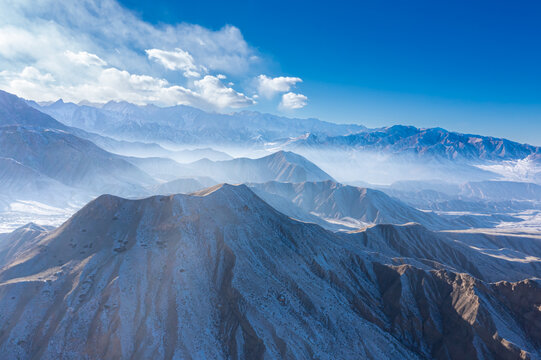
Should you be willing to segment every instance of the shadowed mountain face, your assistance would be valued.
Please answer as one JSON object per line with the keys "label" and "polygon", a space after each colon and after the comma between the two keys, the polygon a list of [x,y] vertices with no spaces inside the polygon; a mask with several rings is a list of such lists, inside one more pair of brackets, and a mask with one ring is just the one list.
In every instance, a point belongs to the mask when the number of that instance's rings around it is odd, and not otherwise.
{"label": "shadowed mountain face", "polygon": [[[140,200],[128,200],[106,195],[90,203],[55,231],[28,226],[0,239],[0,352],[9,358],[226,358],[344,359],[349,358],[406,359],[439,358],[443,359],[484,358],[505,359],[541,356],[541,312],[539,305],[541,286],[538,281],[488,283],[479,264],[461,258],[460,254],[473,249],[465,246],[462,250],[442,243],[435,255],[419,242],[431,238],[415,227],[379,226],[368,232],[341,235],[329,232],[316,225],[297,222],[274,210],[245,186],[220,185],[192,195],[158,196]],[[399,245],[408,237],[392,235],[402,231],[410,231],[411,246]]]}

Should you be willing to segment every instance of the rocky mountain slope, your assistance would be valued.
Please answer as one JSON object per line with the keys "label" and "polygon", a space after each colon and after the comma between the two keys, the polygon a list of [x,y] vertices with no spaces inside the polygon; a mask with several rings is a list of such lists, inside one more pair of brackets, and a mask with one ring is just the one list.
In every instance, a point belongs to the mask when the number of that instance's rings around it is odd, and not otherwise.
{"label": "rocky mountain slope", "polygon": [[51,231],[30,226],[14,232],[6,245],[6,236],[0,237],[0,352],[9,358],[79,359],[116,358],[234,358],[343,359],[354,358],[401,359],[489,359],[540,358],[541,286],[538,280],[488,283],[482,272],[473,277],[475,263],[460,258],[457,251],[447,247],[447,261],[441,263],[425,248],[426,257],[416,259],[413,250],[396,244],[393,252],[372,250],[385,238],[388,245],[407,239],[401,236],[393,238],[384,231],[377,234],[357,233],[342,235],[326,231],[319,226],[294,221],[274,210],[245,186],[220,185],[192,195],[157,196],[141,200],[128,200],[105,195],[90,203],[59,228]]}
{"label": "rocky mountain slope", "polygon": [[463,184],[460,188],[459,196],[463,198],[499,201],[532,201],[541,202],[541,185],[525,182],[499,181],[486,181],[482,182],[470,182]]}

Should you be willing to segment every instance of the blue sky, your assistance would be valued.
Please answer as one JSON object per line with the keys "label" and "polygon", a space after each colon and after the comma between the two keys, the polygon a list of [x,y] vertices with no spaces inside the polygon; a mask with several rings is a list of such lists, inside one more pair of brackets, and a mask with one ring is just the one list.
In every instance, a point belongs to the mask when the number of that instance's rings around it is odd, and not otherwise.
{"label": "blue sky", "polygon": [[[452,130],[505,137],[541,146],[541,4],[534,1],[304,1],[182,1],[86,0],[64,6],[45,0],[38,5],[22,0],[9,8],[8,20],[0,20],[0,29],[29,29],[59,40],[52,44],[42,41],[36,47],[47,45],[56,49],[56,53],[21,49],[0,38],[0,87],[26,97],[42,97],[46,88],[51,98],[62,97],[76,102],[84,97],[100,103],[108,99],[167,105],[184,103],[215,111],[256,110],[301,117],[315,117],[334,122],[354,122],[376,127],[400,123],[424,127],[442,127]],[[57,67],[53,65],[63,61],[85,68]]]}

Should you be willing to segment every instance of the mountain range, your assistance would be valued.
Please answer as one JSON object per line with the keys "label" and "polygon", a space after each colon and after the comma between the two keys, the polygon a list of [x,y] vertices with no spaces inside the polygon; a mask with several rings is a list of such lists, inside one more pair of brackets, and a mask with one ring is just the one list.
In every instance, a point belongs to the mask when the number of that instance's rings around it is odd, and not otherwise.
{"label": "mountain range", "polygon": [[485,161],[518,160],[536,156],[541,153],[540,147],[510,141],[506,139],[452,132],[439,128],[418,129],[412,126],[397,125],[376,130],[361,132],[354,134],[333,136],[325,135],[311,134],[289,142],[289,148],[305,147],[351,149],[382,152],[391,154],[410,155],[428,158],[433,157],[452,160],[468,160],[476,162]]}
{"label": "mountain range", "polygon": [[[136,193],[141,191],[143,187],[153,183],[153,179],[134,166],[117,155],[107,152],[89,141],[72,134],[69,128],[49,116],[30,107],[22,100],[3,91],[0,95],[1,112],[0,123],[0,153],[3,158],[12,160],[34,171],[34,174],[53,179],[65,185],[95,192],[111,192],[121,194]],[[22,183],[31,179],[21,178],[10,179],[12,183]],[[14,171],[11,176],[18,176]]]}
{"label": "mountain range", "polygon": [[[75,197],[88,201],[94,196],[105,193],[129,196],[141,196],[150,194],[157,189],[161,181],[171,181],[184,177],[194,178],[213,174],[218,180],[237,182],[278,180],[289,181],[322,180],[332,178],[302,157],[292,153],[281,152],[258,159],[232,159],[226,154],[210,149],[199,149],[171,151],[154,144],[121,141],[62,124],[48,115],[29,106],[25,101],[5,92],[0,92],[0,156],[4,165],[0,171],[3,181],[0,196],[3,210],[9,209],[9,204],[18,200],[35,200],[50,205],[64,207]],[[118,148],[161,153],[165,157],[140,157],[120,155],[107,151],[96,145],[94,141],[109,148]],[[199,160],[182,164],[172,159]],[[206,157],[223,160],[212,161]]]}
{"label": "mountain range", "polygon": [[180,153],[189,149],[211,147],[213,152],[202,156],[214,160],[225,160],[228,153],[246,157],[282,150],[292,151],[305,157],[341,182],[365,181],[370,183],[381,184],[404,180],[422,180],[429,177],[457,182],[466,181],[504,180],[540,182],[541,177],[540,148],[499,138],[454,132],[439,128],[418,128],[400,125],[375,129],[369,129],[363,126],[335,124],[312,119],[294,119],[254,112],[241,112],[229,114],[210,113],[186,106],[177,106],[161,108],[153,105],[140,106],[124,102],[110,102],[106,104],[72,104],[60,100],[54,103],[40,104],[28,100],[31,106],[52,116],[63,123],[92,135],[87,138],[107,150],[124,155],[140,156],[168,157],[181,162],[192,162],[203,153],[189,154]]}
{"label": "mountain range", "polygon": [[397,154],[448,159],[465,159],[473,161],[494,161],[523,159],[528,158],[534,160],[541,156],[540,147],[510,141],[506,139],[453,132],[440,128],[427,128],[423,129],[400,125],[376,129],[369,129],[363,126],[334,124],[313,119],[290,119],[273,115],[247,111],[231,114],[208,113],[188,106],[178,106],[162,108],[151,105],[139,106],[124,102],[110,102],[101,106],[78,105],[60,100],[52,104],[40,105],[34,102],[28,102],[37,109],[52,116],[67,125],[119,139],[158,142],[212,144],[253,143],[253,144],[285,142],[286,146],[292,150],[305,147],[364,150]]}
{"label": "mountain range", "polygon": [[293,119],[255,112],[246,111],[232,114],[209,113],[192,107],[182,105],[164,108],[151,105],[139,106],[125,102],[110,102],[99,107],[66,103],[61,100],[54,103],[43,106],[31,101],[32,106],[68,125],[123,140],[134,140],[150,142],[168,142],[180,144],[204,144],[209,145],[239,143],[256,143],[294,136],[299,136],[307,132],[321,133],[339,135],[365,131],[365,127],[358,125],[341,125],[325,122],[315,119]]}
{"label": "mountain range", "polygon": [[171,358],[202,359],[354,359],[541,359],[541,187],[536,179],[541,175],[540,148],[503,139],[403,126],[369,129],[359,125],[339,125],[312,119],[293,119],[253,112],[218,114],[180,105],[166,108],[119,103],[77,105],[60,101],[41,105],[0,91],[0,352],[2,358],[124,359]]}

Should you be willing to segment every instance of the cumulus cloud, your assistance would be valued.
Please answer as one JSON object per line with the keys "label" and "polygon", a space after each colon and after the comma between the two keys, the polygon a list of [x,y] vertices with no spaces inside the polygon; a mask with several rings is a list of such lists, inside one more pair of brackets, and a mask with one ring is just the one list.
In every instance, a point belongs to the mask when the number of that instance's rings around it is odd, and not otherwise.
{"label": "cumulus cloud", "polygon": [[259,94],[267,98],[271,98],[279,93],[287,92],[294,86],[299,82],[302,82],[302,79],[297,77],[276,77],[272,78],[262,74],[258,76],[257,80],[258,82],[258,90]]}
{"label": "cumulus cloud", "polygon": [[300,109],[301,108],[306,107],[308,98],[304,95],[302,94],[298,94],[291,92],[289,92],[282,95],[282,99],[279,106],[283,109],[286,110]]}
{"label": "cumulus cloud", "polygon": [[[75,2],[60,2],[52,0],[7,0],[0,3],[0,88],[26,98],[45,101],[61,98],[67,101],[82,101],[103,102],[111,100],[123,100],[139,103],[154,103],[160,105],[186,104],[205,108],[240,107],[254,104],[253,100],[222,82],[225,75],[211,75],[215,73],[243,78],[261,61],[255,50],[246,43],[239,29],[233,26],[227,26],[215,31],[193,24],[161,25],[149,24],[122,7],[114,0],[83,0]],[[186,76],[183,80],[168,70],[179,70]]]}
{"label": "cumulus cloud", "polygon": [[[43,89],[48,89],[51,83],[54,83],[55,79],[50,73],[43,73],[34,67],[30,66],[27,66],[19,73],[6,70],[0,72],[0,83],[4,83],[9,85],[3,87],[8,91],[17,94],[23,93],[28,95],[28,98],[36,98],[34,99],[42,98]],[[50,97],[45,100],[55,100],[58,98]]]}
{"label": "cumulus cloud", "polygon": [[9,71],[4,71],[0,72],[0,76],[4,77],[8,79],[13,80],[17,79],[34,81],[43,82],[49,82],[54,81],[54,77],[49,73],[44,74],[34,67],[30,66],[26,66],[20,73],[16,73]]}
{"label": "cumulus cloud", "polygon": [[195,81],[194,84],[198,91],[201,97],[218,108],[223,108],[227,107],[238,108],[254,104],[255,101],[241,93],[236,92],[231,88],[225,86],[221,81],[224,77],[219,75],[217,76],[206,75],[203,79]]}
{"label": "cumulus cloud", "polygon": [[150,59],[154,59],[165,67],[170,70],[180,70],[184,72],[184,76],[189,77],[198,78],[202,75],[198,71],[198,67],[196,66],[193,58],[190,53],[179,48],[177,48],[173,51],[169,51],[157,49],[149,49],[145,50],[145,51]]}
{"label": "cumulus cloud", "polygon": [[[26,98],[41,101],[52,101],[62,98],[66,101],[78,102],[82,99],[97,103],[102,103],[112,100],[118,101],[122,100],[141,105],[151,103],[166,106],[183,104],[208,109],[238,108],[255,104],[254,100],[224,85],[218,77],[207,75],[202,79],[194,82],[194,89],[169,83],[166,79],[144,75],[132,74],[125,70],[120,70],[112,67],[100,69],[93,80],[73,85],[58,83],[50,73],[45,74],[32,67],[27,67],[19,73],[4,71],[0,72],[0,83],[6,91],[17,94]],[[85,98],[80,98],[83,93]]]}

